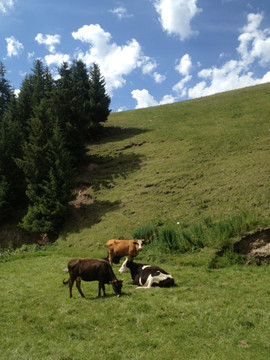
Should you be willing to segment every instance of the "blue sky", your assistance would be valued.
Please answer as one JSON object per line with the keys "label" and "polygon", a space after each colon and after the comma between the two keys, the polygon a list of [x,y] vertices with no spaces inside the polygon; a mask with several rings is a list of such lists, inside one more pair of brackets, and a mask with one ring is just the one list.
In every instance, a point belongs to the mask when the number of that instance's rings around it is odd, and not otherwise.
{"label": "blue sky", "polygon": [[53,75],[57,78],[57,69],[63,61],[70,62],[75,59],[82,59],[89,68],[94,61],[98,63],[105,78],[107,90],[112,99],[111,108],[113,112],[157,105],[190,99],[238,88],[264,83],[270,81],[270,0],[264,0],[99,0],[0,0],[0,58],[7,71],[6,77],[15,89],[19,89],[26,74],[31,72],[35,58],[40,58],[51,70]]}

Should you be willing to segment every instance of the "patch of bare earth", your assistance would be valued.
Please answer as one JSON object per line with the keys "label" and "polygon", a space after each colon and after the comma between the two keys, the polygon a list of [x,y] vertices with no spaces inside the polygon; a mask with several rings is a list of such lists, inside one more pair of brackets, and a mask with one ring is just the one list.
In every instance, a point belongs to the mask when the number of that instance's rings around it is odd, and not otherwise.
{"label": "patch of bare earth", "polygon": [[72,207],[79,208],[85,205],[89,205],[94,203],[94,199],[89,193],[92,187],[91,183],[80,183],[77,188],[74,189],[73,193],[75,197],[74,200],[70,201],[69,204]]}
{"label": "patch of bare earth", "polygon": [[270,264],[270,227],[265,229],[259,230],[257,232],[249,234],[245,236],[239,241],[234,244],[234,251],[242,255],[244,255],[248,258],[254,258],[260,261],[266,261]]}

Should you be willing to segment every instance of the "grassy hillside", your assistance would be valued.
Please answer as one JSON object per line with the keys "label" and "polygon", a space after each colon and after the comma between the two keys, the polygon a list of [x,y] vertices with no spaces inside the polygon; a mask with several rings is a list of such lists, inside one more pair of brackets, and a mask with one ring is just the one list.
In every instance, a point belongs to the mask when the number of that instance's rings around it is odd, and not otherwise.
{"label": "grassy hillside", "polygon": [[270,109],[270,85],[267,84],[185,102],[133,111],[111,114],[106,127],[108,136],[100,142],[89,146],[90,162],[89,168],[78,174],[78,182],[86,185],[93,202],[73,211],[68,223],[67,230],[62,237],[69,246],[84,249],[94,242],[103,245],[109,238],[129,238],[132,231],[138,227],[157,221],[191,224],[202,222],[206,218],[211,217],[213,221],[220,221],[245,212],[250,212],[263,219],[269,219],[270,211],[269,201],[270,195],[269,177]]}
{"label": "grassy hillside", "polygon": [[0,255],[0,319],[1,359],[10,360],[93,360],[152,359],[167,360],[246,359],[259,360],[268,358],[270,349],[268,336],[270,299],[269,294],[269,265],[245,266],[237,264],[218,269],[210,269],[209,264],[221,242],[217,231],[216,241],[200,250],[182,254],[168,254],[155,251],[147,244],[137,258],[137,262],[150,263],[160,266],[172,274],[178,286],[168,289],[137,290],[130,283],[130,274],[118,275],[118,265],[114,265],[115,275],[125,280],[122,298],[116,298],[110,286],[106,285],[107,298],[97,298],[98,282],[81,283],[86,299],[81,298],[74,285],[72,300],[68,296],[68,289],[61,281],[68,276],[63,270],[71,257],[102,257],[106,255],[105,242],[111,238],[130,238],[133,231],[147,224],[173,224],[188,230],[197,224],[226,222],[238,215],[245,221],[252,219],[251,226],[270,225],[269,189],[270,109],[270,85],[268,84],[190,101],[140,110],[111,114],[106,127],[106,138],[89,147],[89,164],[77,174],[79,196],[72,207],[64,229],[56,243],[41,250],[29,245],[9,254]]}

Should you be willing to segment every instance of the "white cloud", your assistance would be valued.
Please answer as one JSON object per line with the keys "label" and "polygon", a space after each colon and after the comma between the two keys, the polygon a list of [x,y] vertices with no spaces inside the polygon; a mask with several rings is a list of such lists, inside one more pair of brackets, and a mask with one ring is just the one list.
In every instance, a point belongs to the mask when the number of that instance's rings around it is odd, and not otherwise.
{"label": "white cloud", "polygon": [[14,36],[12,36],[5,39],[7,43],[7,56],[10,57],[15,56],[19,56],[23,50],[24,48],[22,44],[17,40],[16,40]]}
{"label": "white cloud", "polygon": [[158,105],[158,103],[150,93],[146,89],[140,90],[136,89],[138,90],[133,90],[131,93],[133,98],[137,101],[136,109],[149,107]]}
{"label": "white cloud", "polygon": [[73,38],[89,44],[89,48],[86,52],[80,51],[77,55],[78,58],[85,62],[88,67],[94,62],[98,63],[102,73],[106,80],[106,89],[109,94],[112,95],[113,90],[122,87],[126,81],[125,77],[137,68],[141,68],[143,73],[146,74],[152,75],[152,71],[157,67],[156,61],[150,58],[151,57],[144,56],[140,45],[136,39],[129,40],[125,45],[118,45],[110,40],[112,40],[111,34],[102,29],[99,24],[85,25],[77,31],[72,33]]}
{"label": "white cloud", "polygon": [[263,19],[263,14],[254,14],[252,13],[247,16],[248,24],[241,29],[242,31],[238,39],[240,43],[237,49],[243,60],[248,65],[252,63],[256,59],[258,59],[259,63],[263,66],[267,65],[270,61],[270,37],[268,37],[270,29],[260,30],[259,27]]}
{"label": "white cloud", "polygon": [[236,60],[232,59],[228,61],[221,67],[215,67],[203,69],[198,73],[198,77],[204,79],[192,88],[188,89],[188,94],[190,98],[205,96],[224,91],[246,87],[267,82],[270,80],[270,72],[266,72],[262,77],[255,77],[251,67],[258,65],[265,66],[270,64],[270,27],[263,30],[259,28],[263,19],[263,14],[249,14],[247,17],[247,24],[240,30],[241,32],[238,38],[239,44],[237,51],[240,56],[240,58]]}
{"label": "white cloud", "polygon": [[174,91],[179,94],[180,97],[182,97],[186,96],[187,92],[186,87],[185,89],[185,84],[192,79],[192,76],[190,75],[188,75],[186,76],[176,84],[173,87],[173,91]]}
{"label": "white cloud", "polygon": [[59,67],[65,62],[70,63],[71,61],[70,56],[67,54],[58,53],[54,54],[50,54],[45,56],[45,61],[48,67],[54,64],[58,66]]}
{"label": "white cloud", "polygon": [[156,61],[147,56],[144,56],[141,61],[140,64],[140,65],[142,68],[143,75],[144,74],[148,74],[152,73],[155,68],[156,70],[157,65]]}
{"label": "white cloud", "polygon": [[176,98],[171,95],[167,95],[163,96],[163,97],[159,104],[161,105],[168,104],[172,103],[176,101]]}
{"label": "white cloud", "polygon": [[132,14],[128,14],[127,9],[123,7],[119,7],[117,8],[116,8],[112,10],[109,11],[118,17],[118,19],[122,20],[124,18],[130,18],[134,16]]}
{"label": "white cloud", "polygon": [[166,80],[166,76],[153,71],[157,68],[157,64],[155,60],[147,56],[143,56],[139,62],[138,63],[139,67],[143,68],[142,69],[142,73],[145,75],[149,75],[153,77],[155,82],[157,83],[161,83]]}
{"label": "white cloud", "polygon": [[175,68],[179,73],[180,75],[185,76],[178,83],[173,86],[173,91],[174,91],[178,93],[180,97],[182,97],[186,96],[187,90],[186,92],[185,84],[193,78],[191,77],[190,72],[192,68],[192,63],[191,58],[189,54],[185,54],[181,59],[178,65],[177,64]]}
{"label": "white cloud", "polygon": [[44,35],[40,33],[35,37],[35,39],[38,43],[46,46],[50,53],[55,53],[55,46],[56,44],[60,44],[61,37],[57,34],[55,35],[47,35],[49,34]]}
{"label": "white cloud", "polygon": [[33,52],[28,52],[27,55],[27,60],[31,62],[32,62],[32,60],[34,56],[35,53]]}
{"label": "white cloud", "polygon": [[162,105],[172,103],[177,100],[176,99],[176,98],[171,95],[165,95],[160,102],[157,102],[154,98],[149,92],[149,91],[145,89],[141,90],[137,89],[131,92],[132,96],[137,102],[136,109],[149,107],[154,106]]}
{"label": "white cloud", "polygon": [[161,83],[165,81],[166,80],[166,76],[158,73],[156,72],[154,72],[153,75],[153,77],[156,83]]}
{"label": "white cloud", "polygon": [[192,63],[191,58],[189,54],[185,54],[181,59],[179,63],[175,68],[181,75],[185,76],[189,75],[190,71],[192,67]]}
{"label": "white cloud", "polygon": [[191,29],[191,22],[194,17],[202,11],[197,6],[197,0],[155,0],[154,3],[156,10],[160,17],[159,19],[161,23],[163,30],[167,32],[171,35],[175,34],[179,36],[182,41],[189,37],[197,34],[197,32]]}
{"label": "white cloud", "polygon": [[13,9],[14,7],[14,0],[0,0],[0,13],[4,13],[4,14],[8,12],[8,11]]}

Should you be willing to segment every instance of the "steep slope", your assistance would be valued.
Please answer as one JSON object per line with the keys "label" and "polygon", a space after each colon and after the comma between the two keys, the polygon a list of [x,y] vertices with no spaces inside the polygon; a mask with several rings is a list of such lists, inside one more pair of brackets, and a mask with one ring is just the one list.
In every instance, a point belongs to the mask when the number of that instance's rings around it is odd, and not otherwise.
{"label": "steep slope", "polygon": [[76,248],[86,248],[92,244],[102,247],[109,238],[128,238],[133,230],[150,222],[162,221],[183,222],[190,224],[197,223],[208,217],[218,221],[246,211],[254,212],[260,217],[269,218],[270,212],[269,200],[270,196],[269,177],[270,119],[270,85],[266,84],[189,101],[151,108],[111,114],[106,125],[107,137],[101,141],[89,146],[90,164],[78,176],[78,183],[83,189],[81,205],[74,207],[62,238],[65,244],[76,244]]}

